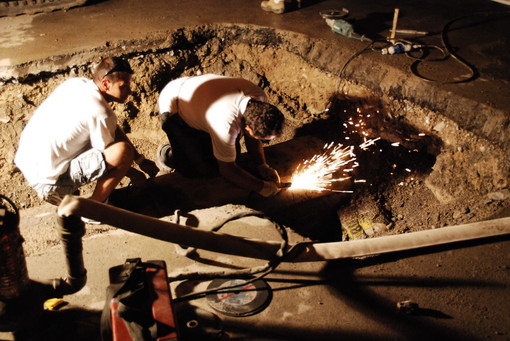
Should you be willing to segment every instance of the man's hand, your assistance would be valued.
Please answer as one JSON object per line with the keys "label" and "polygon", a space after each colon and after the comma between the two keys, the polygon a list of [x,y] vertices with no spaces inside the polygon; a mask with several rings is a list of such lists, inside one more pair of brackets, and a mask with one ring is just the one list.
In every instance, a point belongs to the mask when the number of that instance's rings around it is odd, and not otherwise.
{"label": "man's hand", "polygon": [[139,168],[144,172],[151,178],[155,177],[159,171],[159,169],[155,163],[155,162],[152,161],[147,159],[145,159],[139,164]]}
{"label": "man's hand", "polygon": [[257,170],[259,174],[263,180],[271,181],[276,183],[280,183],[280,178],[278,173],[275,169],[271,168],[268,164],[264,163],[257,166]]}
{"label": "man's hand", "polygon": [[277,184],[278,183],[267,181],[263,181],[264,184],[261,190],[258,192],[261,196],[266,197],[271,197],[276,195],[280,190],[280,189]]}

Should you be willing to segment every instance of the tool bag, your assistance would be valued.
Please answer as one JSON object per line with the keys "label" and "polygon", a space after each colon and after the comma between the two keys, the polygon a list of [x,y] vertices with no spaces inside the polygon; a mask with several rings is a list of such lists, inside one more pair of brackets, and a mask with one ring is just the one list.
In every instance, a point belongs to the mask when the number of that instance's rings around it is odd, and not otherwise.
{"label": "tool bag", "polygon": [[142,262],[140,258],[129,259],[122,265],[116,266],[109,269],[110,284],[107,289],[106,301],[101,318],[101,336],[103,341],[163,341],[178,340],[176,326],[167,278],[166,265],[164,261],[154,261]]}

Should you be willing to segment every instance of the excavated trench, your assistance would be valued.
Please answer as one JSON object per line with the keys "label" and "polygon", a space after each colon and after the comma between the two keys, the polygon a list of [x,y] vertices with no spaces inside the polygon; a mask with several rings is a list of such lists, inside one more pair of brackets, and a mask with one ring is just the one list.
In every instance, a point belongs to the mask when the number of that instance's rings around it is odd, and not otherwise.
{"label": "excavated trench", "polygon": [[[132,99],[127,103],[115,107],[121,125],[141,152],[153,158],[157,147],[167,139],[159,127],[156,104],[159,92],[167,82],[180,76],[213,73],[246,78],[263,87],[272,103],[278,106],[286,116],[287,124],[283,135],[265,149],[269,163],[278,169],[285,181],[289,181],[299,163],[324,150],[323,145],[332,142],[354,147],[358,166],[351,174],[351,179],[335,185],[330,189],[352,191],[345,194],[328,190],[320,192],[284,190],[276,198],[264,199],[233,187],[222,179],[186,179],[175,173],[163,174],[144,189],[134,189],[124,182],[112,197],[112,203],[128,209],[159,217],[171,214],[177,209],[184,211],[232,203],[245,205],[264,211],[304,236],[316,240],[335,240],[415,231],[487,219],[509,205],[508,145],[501,130],[501,113],[467,99],[452,96],[429,84],[403,76],[402,71],[382,66],[376,59],[361,56],[339,76],[339,72],[350,55],[350,51],[335,51],[326,43],[293,33],[258,27],[234,25],[213,25],[185,28],[148,37],[140,41],[109,42],[93,50],[36,61],[2,71],[0,98],[0,144],[3,151],[0,161],[1,192],[22,208],[29,208],[42,204],[12,163],[21,131],[35,109],[59,83],[68,77],[81,76],[89,77],[92,68],[102,55],[122,55],[128,58],[135,72]],[[358,146],[365,140],[379,138],[373,145],[363,149]]]}

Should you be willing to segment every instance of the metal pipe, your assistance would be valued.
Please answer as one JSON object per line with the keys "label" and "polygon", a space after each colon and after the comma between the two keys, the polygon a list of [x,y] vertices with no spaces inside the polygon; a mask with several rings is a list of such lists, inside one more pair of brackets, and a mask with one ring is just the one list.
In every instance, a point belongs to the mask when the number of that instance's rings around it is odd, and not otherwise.
{"label": "metal pipe", "polygon": [[295,262],[328,260],[366,256],[416,249],[445,244],[478,239],[502,235],[510,234],[510,217],[497,219],[428,230],[403,234],[343,242],[321,243],[305,245],[295,252],[295,256],[290,258]]}
{"label": "metal pipe", "polygon": [[[103,204],[87,199],[70,196],[66,196],[58,209],[58,214],[64,217],[78,215],[97,220],[128,231],[165,241],[217,252],[261,259],[272,259],[279,248],[281,242],[249,239],[223,234],[216,232],[201,230],[167,222]],[[300,262],[323,261],[372,255],[428,247],[431,246],[508,234],[510,233],[510,217],[498,219],[405,234],[344,242],[322,243],[306,243],[289,246],[289,255],[284,259],[288,262]]]}
{"label": "metal pipe", "polygon": [[87,272],[84,265],[83,256],[83,251],[82,238],[85,233],[85,226],[80,216],[72,215],[68,216],[57,216],[58,228],[58,232],[63,248],[65,256],[67,274],[65,278],[57,279],[52,280],[52,284],[58,296],[60,296],[72,294],[80,290],[85,286],[87,279]]}
{"label": "metal pipe", "polygon": [[99,221],[118,228],[153,238],[178,244],[223,253],[268,260],[274,258],[275,253],[280,249],[281,241],[265,241],[243,238],[211,231],[207,231],[191,228],[187,226],[167,222],[151,217],[135,213],[88,199],[68,195],[63,200],[58,208],[58,215],[64,217],[76,215],[82,216]]}

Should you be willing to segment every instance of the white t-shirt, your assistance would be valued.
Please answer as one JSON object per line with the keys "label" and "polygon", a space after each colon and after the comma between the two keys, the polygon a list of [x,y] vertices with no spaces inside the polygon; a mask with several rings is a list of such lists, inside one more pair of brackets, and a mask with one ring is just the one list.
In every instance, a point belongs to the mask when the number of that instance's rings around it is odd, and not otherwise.
{"label": "white t-shirt", "polygon": [[243,79],[210,74],[200,76],[180,78],[169,83],[161,92],[158,103],[160,114],[165,112],[176,113],[190,126],[196,129],[204,131],[210,134],[212,142],[215,159],[225,162],[233,162],[236,158],[236,152],[235,143],[243,128],[242,123],[242,118],[249,99],[251,98],[261,101],[266,101],[266,95],[261,88],[247,80]]}
{"label": "white t-shirt", "polygon": [[22,132],[18,149],[15,158],[15,162],[30,184],[54,184],[60,175],[67,171],[70,161],[74,158],[88,149],[93,148],[103,151],[114,139],[117,122],[117,117],[92,80],[81,78],[71,78],[57,87],[50,95],[37,109]]}

